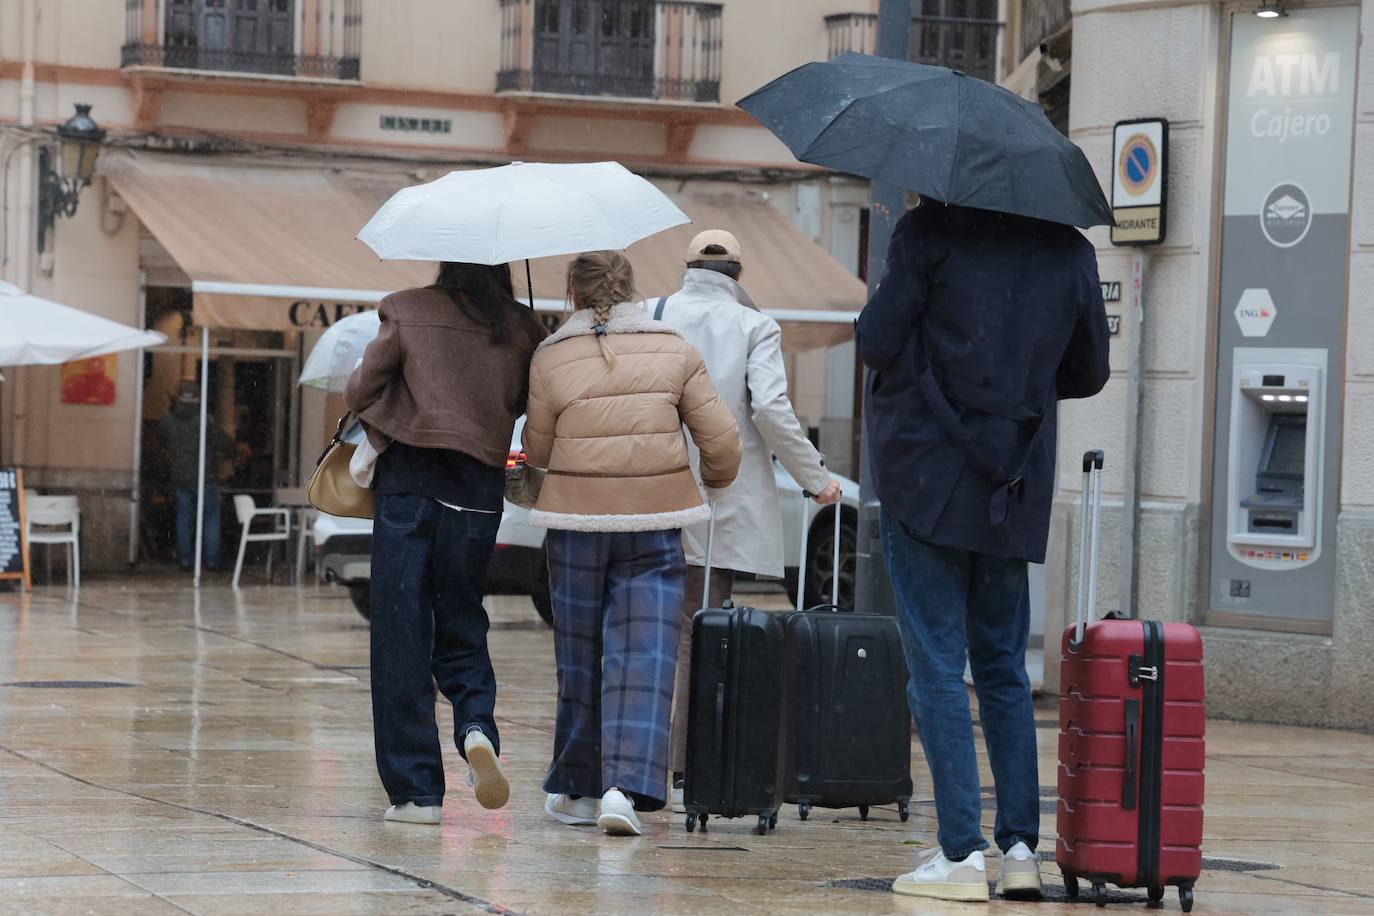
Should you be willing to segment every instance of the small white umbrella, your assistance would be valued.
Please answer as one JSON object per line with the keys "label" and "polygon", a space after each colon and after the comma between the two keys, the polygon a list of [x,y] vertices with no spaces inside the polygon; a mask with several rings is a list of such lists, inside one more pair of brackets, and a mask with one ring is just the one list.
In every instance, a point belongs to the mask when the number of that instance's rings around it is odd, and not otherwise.
{"label": "small white umbrella", "polygon": [[366,347],[380,332],[380,316],[376,310],[367,310],[340,319],[324,332],[307,357],[297,384],[334,392],[341,392]]}
{"label": "small white umbrella", "polygon": [[0,366],[53,365],[122,351],[156,346],[166,342],[166,337],[160,333],[142,330],[115,322],[84,311],[28,294],[15,285],[0,280]]}
{"label": "small white umbrella", "polygon": [[651,183],[615,162],[561,164],[519,163],[488,169],[455,171],[435,181],[399,190],[373,217],[357,236],[383,259],[455,261],[495,265],[534,258],[609,249],[622,250],[639,240],[691,220]]}

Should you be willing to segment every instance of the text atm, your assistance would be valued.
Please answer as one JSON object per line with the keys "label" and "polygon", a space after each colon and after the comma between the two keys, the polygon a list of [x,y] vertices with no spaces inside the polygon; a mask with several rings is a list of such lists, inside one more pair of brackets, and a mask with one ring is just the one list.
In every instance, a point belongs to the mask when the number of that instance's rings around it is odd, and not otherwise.
{"label": "text atm", "polygon": [[1231,408],[1227,546],[1232,557],[1245,565],[1261,569],[1296,569],[1314,562],[1320,551],[1321,505],[1325,410],[1323,401],[1326,360],[1325,350],[1236,348]]}

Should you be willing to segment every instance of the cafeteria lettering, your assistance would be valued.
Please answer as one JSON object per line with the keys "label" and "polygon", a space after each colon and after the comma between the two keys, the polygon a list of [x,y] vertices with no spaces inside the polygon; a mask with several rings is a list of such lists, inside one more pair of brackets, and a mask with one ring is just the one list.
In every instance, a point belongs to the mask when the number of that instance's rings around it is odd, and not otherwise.
{"label": "cafeteria lettering", "polygon": [[300,328],[328,328],[335,322],[347,316],[373,309],[371,305],[352,303],[336,303],[314,302],[306,300],[299,300],[292,303],[289,309],[289,317],[293,326]]}

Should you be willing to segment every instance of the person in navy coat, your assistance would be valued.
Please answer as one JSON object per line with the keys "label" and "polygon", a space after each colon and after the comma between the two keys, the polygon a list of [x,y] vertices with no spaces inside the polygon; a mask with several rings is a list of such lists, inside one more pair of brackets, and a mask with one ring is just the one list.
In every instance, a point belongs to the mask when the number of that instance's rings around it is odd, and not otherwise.
{"label": "person in navy coat", "polygon": [[1029,630],[1027,563],[1044,561],[1055,482],[1057,400],[1094,396],[1108,380],[1108,330],[1093,246],[1072,226],[925,201],[898,222],[888,253],[886,275],[858,320],[858,346],[869,372],[865,409],[872,475],[881,504],[884,552],[896,596],[910,680],[907,695],[930,768],[939,823],[939,848],[893,886],[897,893],[945,899],[987,900],[979,776],[964,676],[966,658],[971,668],[997,794],[996,842],[1002,853],[998,893],[1039,897],[1042,888],[1035,854],[1040,820],[1034,711],[1024,660]]}

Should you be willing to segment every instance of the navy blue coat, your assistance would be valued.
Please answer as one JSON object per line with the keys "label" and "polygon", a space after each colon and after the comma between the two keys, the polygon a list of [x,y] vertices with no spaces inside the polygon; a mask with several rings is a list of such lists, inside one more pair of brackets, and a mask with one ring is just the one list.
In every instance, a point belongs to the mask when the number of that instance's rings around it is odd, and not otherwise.
{"label": "navy blue coat", "polygon": [[870,440],[870,469],[883,506],[921,540],[985,554],[1043,563],[1055,484],[1057,399],[1092,397],[1108,380],[1108,331],[1093,247],[1072,227],[1019,217],[928,202],[905,214],[896,228],[887,257],[887,273],[858,320],[859,351],[871,370],[866,389],[865,420]]}

